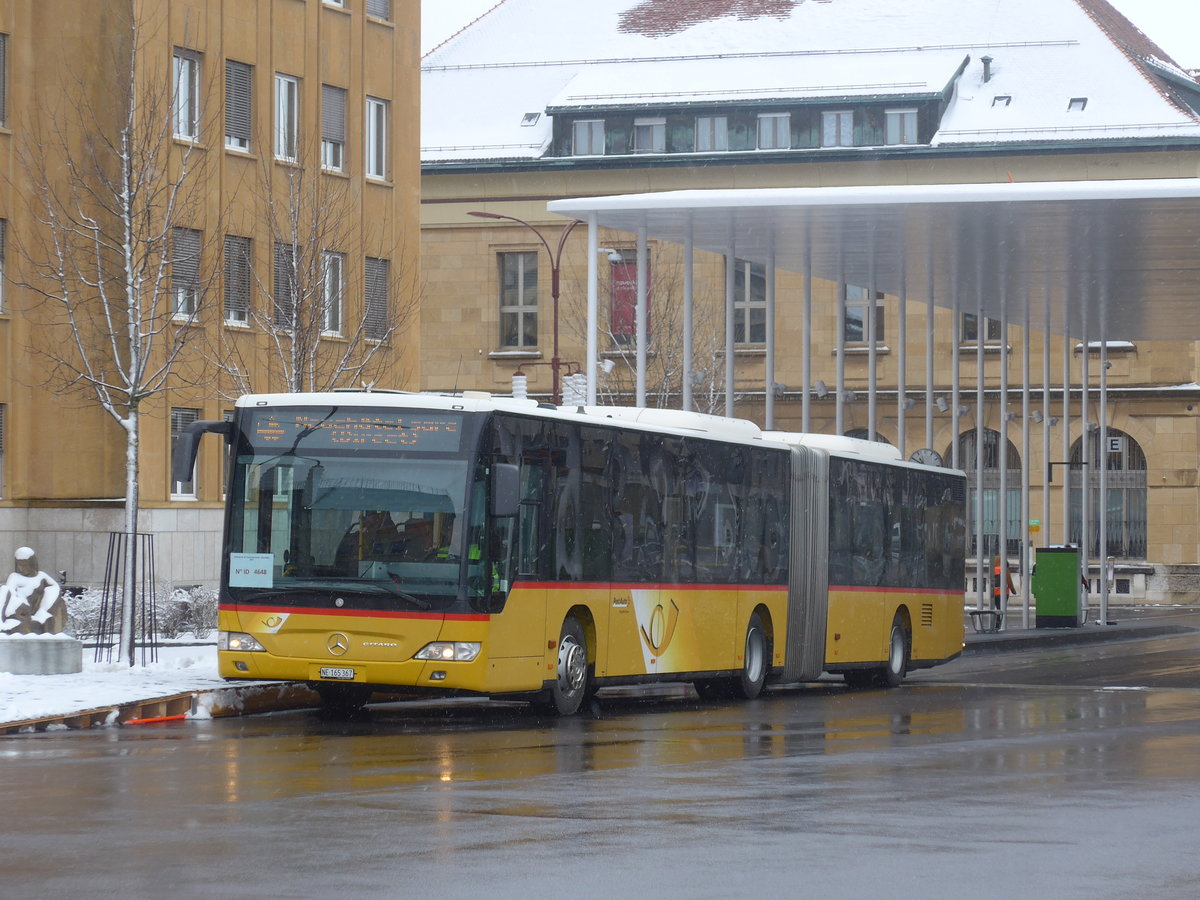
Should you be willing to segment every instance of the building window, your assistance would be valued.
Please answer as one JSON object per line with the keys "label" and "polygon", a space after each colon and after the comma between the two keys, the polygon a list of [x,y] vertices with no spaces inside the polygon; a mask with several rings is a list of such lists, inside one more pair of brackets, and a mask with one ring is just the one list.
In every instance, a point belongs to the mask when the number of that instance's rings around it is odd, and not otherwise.
{"label": "building window", "polygon": [[390,21],[391,17],[391,0],[366,0],[366,11],[368,16],[385,21]]}
{"label": "building window", "polygon": [[502,346],[513,348],[535,348],[538,343],[537,307],[538,303],[538,254],[534,252],[506,252],[499,254],[500,278],[500,342]]}
{"label": "building window", "polygon": [[905,145],[918,143],[917,128],[917,109],[892,109],[885,111],[885,140],[887,145]]}
{"label": "building window", "polygon": [[761,344],[766,342],[766,273],[764,265],[736,259],[734,277],[734,343],[739,344]]}
{"label": "building window", "polygon": [[297,78],[276,72],[275,79],[275,155],[277,159],[289,162],[296,162],[297,156],[299,82]]}
{"label": "building window", "polygon": [[[636,346],[637,299],[637,261],[621,261],[611,262],[610,273],[610,331],[614,345],[621,346]],[[649,344],[651,333],[651,309],[650,272],[649,265],[646,274],[647,291],[646,330],[647,341]]]}
{"label": "building window", "polygon": [[781,114],[773,113],[758,115],[758,149],[787,149],[791,147],[790,134],[790,115],[785,113]]}
{"label": "building window", "polygon": [[[180,437],[188,426],[199,420],[199,409],[171,408],[171,457],[173,457]],[[194,498],[196,495],[195,468],[187,481],[172,481],[171,498]]]}
{"label": "building window", "polygon": [[[977,343],[979,338],[978,317],[972,313],[961,313],[959,342],[963,344],[972,343]],[[988,342],[999,342],[1002,338],[1001,320],[986,317],[983,319],[984,325],[984,340]]]}
{"label": "building window", "polygon": [[605,133],[603,120],[581,120],[573,123],[573,156],[593,156],[604,155],[605,147]]}
{"label": "building window", "polygon": [[225,145],[229,148],[248,152],[250,145],[252,122],[252,66],[232,60],[226,60],[225,109]]}
{"label": "building window", "polygon": [[[846,343],[866,343],[868,339],[866,331],[868,310],[871,306],[868,300],[870,293],[865,287],[846,284],[844,290],[845,317],[844,322],[844,339]],[[885,338],[885,320],[883,300],[884,293],[876,291],[874,295],[874,341],[876,346],[883,345]]]}
{"label": "building window", "polygon": [[695,147],[696,151],[728,151],[728,135],[727,116],[700,116],[696,121]]}
{"label": "building window", "polygon": [[1068,111],[1079,112],[1085,110],[1088,100],[1086,97],[1074,97],[1069,100]]}
{"label": "building window", "polygon": [[[1089,553],[1092,558],[1111,556],[1128,559],[1145,559],[1147,548],[1147,465],[1145,453],[1135,439],[1124,432],[1113,428],[1107,428],[1105,446],[1101,446],[1099,428],[1087,435],[1089,500],[1091,517]],[[1069,474],[1071,489],[1071,542],[1081,544],[1082,516],[1080,487],[1082,479],[1083,450],[1081,441],[1077,440],[1072,447]],[[1107,501],[1103,500],[1100,491],[1100,465],[1107,469]],[[1106,548],[1099,546],[1100,515],[1106,515]]]}
{"label": "building window", "polygon": [[8,35],[0,33],[0,127],[5,126],[7,122],[7,43]]}
{"label": "building window", "polygon": [[200,56],[193,51],[179,48],[174,49],[173,119],[175,137],[196,141],[199,137],[200,97]]}
{"label": "building window", "polygon": [[4,448],[5,426],[5,418],[6,406],[0,403],[0,497],[5,496],[4,473]]}
{"label": "building window", "polygon": [[345,152],[345,120],[346,90],[335,86],[322,85],[322,112],[321,163],[323,168],[334,171],[343,171]]}
{"label": "building window", "polygon": [[293,244],[276,243],[274,247],[273,270],[273,322],[276,326],[288,329],[294,327],[296,286],[295,269],[295,248]]}
{"label": "building window", "polygon": [[665,118],[638,118],[634,120],[633,137],[633,153],[658,153],[665,152]]}
{"label": "building window", "polygon": [[248,317],[251,284],[250,263],[251,242],[248,237],[226,235],[224,243],[224,318],[227,323],[246,324]]}
{"label": "building window", "polygon": [[[1014,444],[995,430],[986,427],[983,432],[983,473],[976,480],[977,446],[977,431],[971,430],[963,433],[959,439],[959,465],[967,474],[967,504],[969,553],[976,554],[979,550],[976,525],[977,507],[976,491],[978,485],[982,492],[982,514],[983,554],[988,560],[1006,551],[1009,557],[1019,557],[1021,549],[1022,522],[1021,511],[1021,458]],[[1000,478],[1001,446],[1005,447],[1004,464],[1007,470],[1006,477],[1005,521],[1007,533],[1004,550],[1000,546],[1001,521]],[[952,453],[948,448],[944,458],[951,459]]]}
{"label": "building window", "polygon": [[199,297],[199,280],[201,245],[201,231],[176,226],[172,229],[171,242],[171,285],[174,316],[181,318],[192,318],[198,313]]}
{"label": "building window", "polygon": [[345,254],[326,251],[323,256],[322,275],[323,279],[322,292],[322,330],[328,334],[340,334],[342,325],[342,304],[344,289]]}
{"label": "building window", "polygon": [[846,147],[853,146],[853,112],[848,110],[841,111],[828,111],[822,112],[822,137],[821,146],[826,147]]}
{"label": "building window", "polygon": [[388,101],[368,96],[366,100],[365,119],[365,173],[368,178],[387,179],[388,113]]}
{"label": "building window", "polygon": [[6,310],[6,300],[5,293],[6,277],[5,279],[6,269],[5,262],[6,256],[5,245],[7,221],[0,218],[0,314]]}
{"label": "building window", "polygon": [[385,340],[389,331],[389,315],[388,311],[390,262],[386,259],[367,257],[365,261],[365,310],[364,333],[369,340]]}

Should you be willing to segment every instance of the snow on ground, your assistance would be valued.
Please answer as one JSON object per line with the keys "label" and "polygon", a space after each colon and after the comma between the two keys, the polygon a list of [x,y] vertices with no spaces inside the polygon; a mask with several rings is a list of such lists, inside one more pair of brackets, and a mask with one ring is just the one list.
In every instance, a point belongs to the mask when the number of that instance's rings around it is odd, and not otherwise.
{"label": "snow on ground", "polygon": [[84,648],[83,672],[77,674],[59,675],[16,675],[0,672],[0,724],[78,712],[144,700],[149,700],[187,692],[217,689],[228,685],[217,673],[216,650],[213,644],[193,646],[160,645],[157,662],[132,666],[93,662],[94,650]]}

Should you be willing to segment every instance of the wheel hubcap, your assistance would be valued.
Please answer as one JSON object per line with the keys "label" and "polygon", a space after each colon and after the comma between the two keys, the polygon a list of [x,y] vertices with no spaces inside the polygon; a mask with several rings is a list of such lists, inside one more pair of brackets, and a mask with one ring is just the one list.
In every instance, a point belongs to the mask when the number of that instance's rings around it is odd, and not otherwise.
{"label": "wheel hubcap", "polygon": [[904,639],[902,634],[897,630],[892,633],[890,663],[892,672],[899,674],[902,672],[904,665]]}
{"label": "wheel hubcap", "polygon": [[748,677],[751,681],[757,681],[761,675],[764,664],[764,650],[760,632],[753,628],[747,635],[745,653],[745,670]]}
{"label": "wheel hubcap", "polygon": [[586,679],[586,653],[583,647],[569,638],[563,640],[560,644],[558,655],[558,680],[562,690],[573,692],[581,689]]}

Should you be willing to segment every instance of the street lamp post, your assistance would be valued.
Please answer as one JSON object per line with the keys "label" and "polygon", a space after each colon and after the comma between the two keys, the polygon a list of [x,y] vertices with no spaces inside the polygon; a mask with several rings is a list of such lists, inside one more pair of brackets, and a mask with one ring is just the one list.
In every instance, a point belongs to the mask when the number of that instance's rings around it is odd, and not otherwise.
{"label": "street lamp post", "polygon": [[564,228],[554,249],[538,229],[528,222],[512,216],[484,211],[469,211],[468,215],[481,218],[510,221],[523,226],[533,232],[546,250],[551,262],[551,287],[553,322],[553,344],[550,364],[552,372],[552,400],[555,405],[561,404],[561,390],[559,344],[560,262],[567,238],[580,220],[573,220]]}

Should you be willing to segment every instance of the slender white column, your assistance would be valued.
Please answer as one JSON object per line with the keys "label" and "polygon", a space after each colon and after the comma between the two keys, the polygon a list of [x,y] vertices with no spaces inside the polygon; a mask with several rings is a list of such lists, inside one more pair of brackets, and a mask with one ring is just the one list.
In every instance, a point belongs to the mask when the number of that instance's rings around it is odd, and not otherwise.
{"label": "slender white column", "polygon": [[684,303],[683,318],[683,360],[682,383],[682,409],[687,410],[694,410],[692,375],[693,369],[693,338],[694,247],[693,224],[689,219],[685,235],[683,266],[683,299]]}
{"label": "slender white column", "polygon": [[647,227],[643,225],[637,229],[637,264],[636,285],[637,295],[636,320],[636,406],[646,407],[646,379],[648,320],[647,262],[648,258],[647,239]]}
{"label": "slender white column", "polygon": [[[769,252],[765,274],[766,328],[765,389],[765,424],[768,431],[775,428],[774,410],[775,402],[775,305],[776,301],[775,288],[776,273],[775,266],[775,253],[773,245]],[[747,276],[747,292],[749,293],[749,280]],[[748,333],[745,338],[750,339]]]}
{"label": "slender white column", "polygon": [[587,387],[587,404],[593,407],[597,403],[598,369],[598,222],[596,213],[590,213],[587,218],[588,233],[587,242],[587,268],[586,353]]}
{"label": "slender white column", "polygon": [[726,270],[724,308],[725,314],[725,415],[732,418],[735,414],[735,375],[734,312],[736,251],[731,230],[730,248],[726,255]]}

